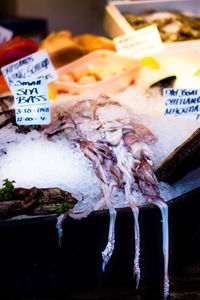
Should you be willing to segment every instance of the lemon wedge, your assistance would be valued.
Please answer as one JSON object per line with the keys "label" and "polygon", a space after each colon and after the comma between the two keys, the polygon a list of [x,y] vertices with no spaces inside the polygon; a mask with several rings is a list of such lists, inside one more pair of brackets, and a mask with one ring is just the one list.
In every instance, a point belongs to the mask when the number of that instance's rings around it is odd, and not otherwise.
{"label": "lemon wedge", "polygon": [[151,67],[153,69],[159,69],[160,67],[157,61],[152,57],[146,57],[142,58],[142,66],[149,67]]}
{"label": "lemon wedge", "polygon": [[200,69],[196,71],[194,75],[195,76],[200,77]]}
{"label": "lemon wedge", "polygon": [[55,100],[55,95],[53,91],[49,88],[48,89],[48,95],[49,99],[53,100],[54,98]]}

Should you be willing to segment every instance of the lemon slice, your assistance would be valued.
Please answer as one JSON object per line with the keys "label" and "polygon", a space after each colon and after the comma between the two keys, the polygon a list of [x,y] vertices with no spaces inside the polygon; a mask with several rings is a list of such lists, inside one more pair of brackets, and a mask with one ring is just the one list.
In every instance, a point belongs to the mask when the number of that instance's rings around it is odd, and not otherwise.
{"label": "lemon slice", "polygon": [[142,58],[142,66],[149,67],[151,67],[153,69],[159,69],[160,67],[157,61],[152,57],[146,57]]}

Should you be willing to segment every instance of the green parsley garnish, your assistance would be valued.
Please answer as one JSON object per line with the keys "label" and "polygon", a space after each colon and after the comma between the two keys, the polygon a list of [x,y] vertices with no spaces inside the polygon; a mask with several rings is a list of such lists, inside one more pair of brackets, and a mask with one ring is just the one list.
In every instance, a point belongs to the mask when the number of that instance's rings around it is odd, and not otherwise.
{"label": "green parsley garnish", "polygon": [[11,198],[13,194],[14,190],[14,185],[12,184],[16,181],[10,181],[7,179],[5,179],[3,184],[3,188],[0,189],[0,201],[7,201],[11,200]]}
{"label": "green parsley garnish", "polygon": [[71,203],[65,201],[62,205],[61,208],[56,210],[56,213],[61,214],[63,213],[70,212],[70,210],[75,206],[73,205],[75,204]]}

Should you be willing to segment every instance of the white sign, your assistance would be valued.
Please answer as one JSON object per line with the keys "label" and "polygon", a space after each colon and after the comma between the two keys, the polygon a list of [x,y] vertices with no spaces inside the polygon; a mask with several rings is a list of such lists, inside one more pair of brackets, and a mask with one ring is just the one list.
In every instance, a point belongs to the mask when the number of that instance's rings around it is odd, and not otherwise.
{"label": "white sign", "polygon": [[17,80],[13,83],[12,90],[14,95],[15,103],[15,107],[16,123],[19,125],[33,125],[50,124],[50,112],[48,94],[48,90],[47,81],[44,79],[37,79],[39,80],[31,81],[21,80]]}
{"label": "white sign", "polygon": [[46,79],[47,82],[50,82],[56,80],[58,76],[48,55],[46,51],[47,50],[40,50],[30,55],[20,59],[1,68],[1,70],[6,80],[8,85],[12,92],[14,81],[19,80],[29,81],[40,79]]}
{"label": "white sign", "polygon": [[7,41],[11,39],[13,35],[13,31],[2,26],[0,26],[0,44]]}
{"label": "white sign", "polygon": [[196,120],[200,119],[200,89],[178,89],[166,88],[168,89],[163,89],[164,103],[165,108],[164,109],[164,115],[167,116],[175,116],[188,117],[195,118]]}
{"label": "white sign", "polygon": [[129,56],[137,58],[142,58],[159,52],[163,50],[164,47],[160,37],[159,31],[155,25],[151,25],[139,30],[137,30],[132,33],[117,37],[114,40],[115,45],[118,53],[122,55]]}

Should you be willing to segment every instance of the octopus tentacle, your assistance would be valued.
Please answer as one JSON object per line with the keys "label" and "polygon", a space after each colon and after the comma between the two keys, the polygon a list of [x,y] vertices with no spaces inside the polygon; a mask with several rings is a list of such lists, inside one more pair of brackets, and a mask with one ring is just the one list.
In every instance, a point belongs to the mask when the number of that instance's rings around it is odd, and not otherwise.
{"label": "octopus tentacle", "polygon": [[116,210],[112,210],[114,211],[109,211],[110,222],[109,223],[109,228],[108,241],[106,247],[102,253],[103,262],[102,267],[103,272],[105,271],[105,267],[108,263],[112,255],[114,249],[115,241],[115,226],[116,214],[117,216]]}
{"label": "octopus tentacle", "polygon": [[80,219],[88,217],[88,215],[94,210],[92,209],[87,209],[89,210],[85,210],[82,212],[73,212],[69,213],[69,216],[73,218],[73,219],[77,219],[80,220]]}
{"label": "octopus tentacle", "polygon": [[106,266],[112,255],[114,249],[115,241],[115,222],[117,213],[113,206],[111,202],[111,195],[114,187],[114,183],[108,183],[107,176],[108,178],[107,169],[104,164],[104,160],[110,159],[114,160],[114,156],[108,146],[104,145],[100,143],[94,143],[90,141],[85,141],[80,143],[81,148],[86,156],[92,161],[94,170],[96,174],[102,182],[102,188],[106,204],[109,210],[109,214],[110,218],[109,227],[108,241],[105,249],[102,253],[103,263],[102,268],[104,272]]}
{"label": "octopus tentacle", "polygon": [[94,146],[93,148],[89,147],[91,146],[89,142],[85,141],[81,141],[80,144],[81,149],[86,157],[91,161],[93,165],[93,169],[97,176],[102,182],[106,184],[107,180],[103,170],[102,163],[101,164],[102,159],[96,152],[95,154],[95,150]]}
{"label": "octopus tentacle", "polygon": [[102,267],[103,272],[105,271],[105,267],[108,263],[112,255],[115,245],[115,222],[117,214],[116,210],[114,208],[113,210],[109,210],[109,215],[110,219],[109,226],[108,241],[106,247],[102,253],[103,262]]}
{"label": "octopus tentacle", "polygon": [[123,141],[121,141],[119,145],[114,149],[117,159],[117,164],[123,175],[124,185],[125,194],[133,214],[134,220],[135,245],[134,264],[134,275],[136,279],[136,288],[138,288],[140,279],[140,268],[139,264],[140,250],[140,238],[139,217],[139,210],[135,204],[131,193],[131,186],[134,182],[134,178],[132,174],[132,169],[130,168],[134,165],[134,161],[132,157],[125,147]]}
{"label": "octopus tentacle", "polygon": [[[140,158],[140,163],[134,171],[136,177],[138,181],[138,184],[140,188],[142,193],[147,197],[152,204],[158,206],[161,212],[162,218],[162,224],[163,246],[164,268],[164,299],[166,299],[169,294],[169,278],[168,274],[169,252],[169,240],[168,217],[168,207],[162,198],[161,198],[157,180],[155,175],[150,164],[145,157],[147,155],[149,161],[148,150],[147,148],[144,149],[141,147],[139,152],[138,145],[136,147],[132,146],[132,151],[137,148],[137,153],[133,152],[137,158]],[[145,151],[145,155],[144,154]]]}
{"label": "octopus tentacle", "polygon": [[103,262],[102,266],[102,270],[105,271],[105,267],[108,263],[112,255],[114,249],[115,241],[115,222],[117,214],[116,210],[115,209],[111,203],[111,194],[113,189],[113,185],[111,184],[107,186],[105,185],[103,185],[103,191],[105,196],[106,204],[109,210],[109,217],[110,219],[109,224],[109,228],[108,241],[105,249],[102,253]]}
{"label": "octopus tentacle", "polygon": [[163,250],[164,266],[164,280],[163,287],[164,285],[163,293],[164,299],[168,299],[167,298],[169,294],[169,277],[168,273],[169,255],[169,238],[168,219],[168,207],[167,205],[161,197],[161,199],[157,199],[151,202],[153,204],[159,207],[162,217],[162,227],[163,243],[162,241],[163,246]]}
{"label": "octopus tentacle", "polygon": [[80,212],[76,212],[72,211],[73,212],[69,213],[69,216],[75,219],[79,219],[79,220],[83,218],[84,217],[86,218],[88,215],[94,211],[100,210],[103,209],[103,208],[106,204],[105,197],[102,197],[101,199],[97,201],[97,202],[92,209],[85,210]]}
{"label": "octopus tentacle", "polygon": [[131,193],[131,188],[129,183],[127,182],[126,182],[124,187],[125,191],[126,198],[127,198],[131,209],[134,217],[134,226],[135,242],[135,246],[134,265],[134,276],[136,279],[136,289],[138,288],[140,279],[140,268],[139,264],[140,250],[140,236],[139,217],[139,210],[135,204],[134,204]]}
{"label": "octopus tentacle", "polygon": [[93,211],[97,211],[101,209],[103,209],[106,204],[106,202],[105,197],[103,197],[98,201],[97,202],[94,206],[93,209]]}
{"label": "octopus tentacle", "polygon": [[121,187],[123,186],[123,180],[121,172],[118,167],[113,165],[113,163],[109,160],[105,160],[104,163],[104,165],[107,171],[110,175],[111,178],[115,181],[116,181],[116,187],[120,188]]}
{"label": "octopus tentacle", "polygon": [[59,240],[58,242],[60,249],[61,247],[61,241],[63,234],[63,229],[62,225],[64,221],[68,214],[61,214],[57,219],[56,227],[58,231],[58,236]]}

